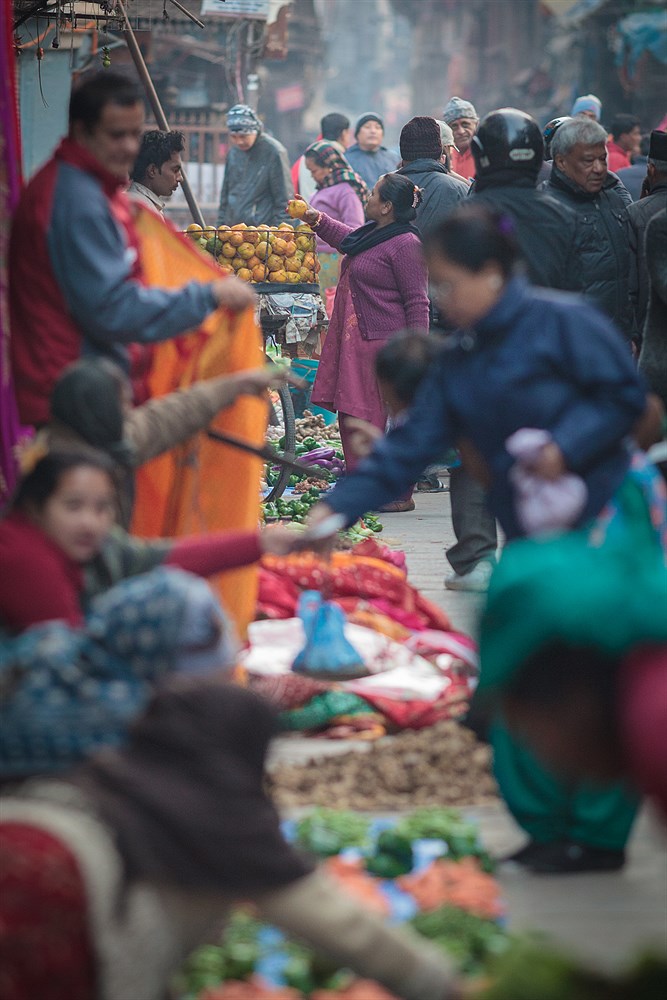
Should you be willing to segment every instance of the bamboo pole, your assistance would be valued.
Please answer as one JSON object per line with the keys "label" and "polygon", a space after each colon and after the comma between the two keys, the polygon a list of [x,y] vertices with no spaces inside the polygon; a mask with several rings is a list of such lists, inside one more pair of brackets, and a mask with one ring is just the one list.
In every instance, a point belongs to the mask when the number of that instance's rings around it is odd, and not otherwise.
{"label": "bamboo pole", "polygon": [[[166,117],[148,70],[126,11],[123,0],[117,0],[117,5],[121,12],[125,23],[125,31],[127,38],[127,45],[149,101],[158,126],[164,131],[171,131]],[[182,172],[181,186],[194,221],[204,228],[205,222],[184,170]]]}

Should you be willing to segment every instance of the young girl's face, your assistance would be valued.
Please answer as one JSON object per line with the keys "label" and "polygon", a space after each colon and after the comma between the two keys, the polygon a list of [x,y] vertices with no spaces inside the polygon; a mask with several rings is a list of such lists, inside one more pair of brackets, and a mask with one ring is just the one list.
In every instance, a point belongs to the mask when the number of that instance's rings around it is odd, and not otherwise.
{"label": "young girl's face", "polygon": [[84,563],[91,559],[100,549],[114,522],[114,487],[108,474],[100,469],[83,465],[66,471],[61,477],[56,490],[33,515],[33,519],[49,538],[53,541],[74,561]]}

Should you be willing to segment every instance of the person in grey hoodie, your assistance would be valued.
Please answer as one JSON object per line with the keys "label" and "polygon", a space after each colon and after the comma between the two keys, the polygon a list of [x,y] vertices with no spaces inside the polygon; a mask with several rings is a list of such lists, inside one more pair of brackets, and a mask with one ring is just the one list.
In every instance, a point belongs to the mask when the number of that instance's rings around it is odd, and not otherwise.
{"label": "person in grey hoodie", "polygon": [[286,213],[286,204],[294,193],[286,150],[276,139],[265,134],[261,122],[253,110],[245,105],[234,105],[227,114],[227,124],[231,146],[227,158],[219,205],[218,224],[234,225],[240,223],[254,226],[262,224],[277,225],[282,222],[290,221]]}

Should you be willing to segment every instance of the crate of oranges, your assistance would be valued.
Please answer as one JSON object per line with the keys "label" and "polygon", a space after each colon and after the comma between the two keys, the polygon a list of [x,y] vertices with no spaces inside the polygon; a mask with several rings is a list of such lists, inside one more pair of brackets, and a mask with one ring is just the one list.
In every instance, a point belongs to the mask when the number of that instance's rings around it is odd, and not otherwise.
{"label": "crate of oranges", "polygon": [[317,257],[314,231],[307,225],[302,223],[295,227],[287,223],[276,226],[261,225],[253,228],[242,223],[232,226],[202,227],[193,222],[185,233],[204,250],[213,256],[224,274],[235,274],[241,279],[255,283],[271,283],[295,285],[316,285],[320,265]]}

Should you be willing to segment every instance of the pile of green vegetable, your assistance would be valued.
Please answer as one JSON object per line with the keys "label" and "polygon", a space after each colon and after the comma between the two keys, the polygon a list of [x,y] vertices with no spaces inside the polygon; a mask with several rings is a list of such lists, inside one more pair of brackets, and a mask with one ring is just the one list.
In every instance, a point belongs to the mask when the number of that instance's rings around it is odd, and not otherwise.
{"label": "pile of green vegetable", "polygon": [[432,840],[442,840],[446,845],[448,859],[458,860],[464,857],[476,857],[484,871],[492,872],[494,867],[492,859],[481,846],[477,828],[474,824],[465,821],[458,810],[435,807],[422,807],[397,822],[396,833],[412,841],[421,839]]}
{"label": "pile of green vegetable", "polygon": [[369,847],[370,833],[370,821],[366,818],[350,811],[320,807],[313,810],[297,822],[295,830],[295,841],[297,845],[321,857],[327,857],[337,855],[346,848],[355,847],[362,849]]}

